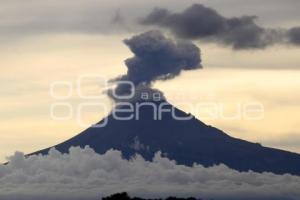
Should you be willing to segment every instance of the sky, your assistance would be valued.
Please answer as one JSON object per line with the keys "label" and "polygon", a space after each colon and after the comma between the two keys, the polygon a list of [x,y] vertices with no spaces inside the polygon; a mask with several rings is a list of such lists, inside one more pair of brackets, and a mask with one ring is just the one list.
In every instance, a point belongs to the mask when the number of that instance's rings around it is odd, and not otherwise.
{"label": "sky", "polygon": [[[86,100],[79,96],[77,81],[83,75],[97,74],[108,79],[114,78],[126,73],[125,60],[133,55],[122,40],[152,29],[158,29],[171,37],[180,37],[178,30],[183,30],[184,26],[173,26],[170,22],[174,13],[178,16],[187,8],[197,2],[217,11],[225,25],[229,24],[231,18],[245,16],[257,16],[254,23],[264,30],[287,31],[300,25],[299,1],[295,0],[282,1],[278,0],[224,0],[188,0],[184,1],[156,0],[141,1],[137,0],[118,1],[114,0],[80,0],[76,1],[30,0],[25,2],[0,0],[0,57],[1,61],[0,74],[0,160],[4,161],[5,157],[18,150],[28,153],[59,143],[73,136],[104,117],[107,111],[96,109],[86,110],[82,118],[87,124],[79,125],[75,116],[79,103],[98,103],[99,99]],[[184,72],[180,76],[168,81],[155,81],[154,87],[162,90],[169,101],[180,108],[195,115],[199,119],[220,129],[235,137],[290,151],[300,152],[300,93],[300,57],[300,47],[290,42],[277,41],[265,47],[234,49],[236,41],[221,31],[221,36],[217,34],[208,39],[202,36],[180,38],[194,42],[201,50],[203,69]],[[237,114],[237,106],[245,107],[250,104],[261,105],[264,111],[261,119],[251,120],[240,117],[229,119],[207,117],[207,113],[197,111],[182,105],[183,97],[194,105],[198,103],[212,103],[223,111],[222,115],[231,116]],[[57,103],[69,103],[75,111],[69,120],[54,120],[51,116],[51,106]],[[56,100],[50,92],[52,84],[62,80],[72,86],[73,91],[69,98]],[[155,7],[167,9],[169,16],[166,21],[161,20],[159,24],[145,24],[141,23]],[[91,83],[83,83],[81,89],[89,94],[99,94],[103,89],[96,80]],[[105,96],[101,101],[110,106],[112,102]],[[57,92],[62,95],[67,93],[66,88],[60,88]],[[250,27],[256,28],[250,19]]]}

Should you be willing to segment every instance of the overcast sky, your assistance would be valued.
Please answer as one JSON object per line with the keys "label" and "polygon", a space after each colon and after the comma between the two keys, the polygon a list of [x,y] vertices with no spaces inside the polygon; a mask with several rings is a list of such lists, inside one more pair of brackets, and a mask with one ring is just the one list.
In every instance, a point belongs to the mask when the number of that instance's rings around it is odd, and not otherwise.
{"label": "overcast sky", "polygon": [[[121,14],[121,19],[132,24],[137,19],[142,17],[155,7],[163,7],[175,11],[179,11],[195,3],[202,3],[217,10],[223,15],[230,17],[245,15],[254,15],[259,17],[259,22],[267,26],[280,27],[290,27],[299,25],[300,17],[299,10],[300,2],[296,0],[254,0],[250,1],[246,0],[192,0],[176,1],[176,3],[172,0],[146,0],[148,1],[132,0],[121,1],[115,0],[79,0],[74,2],[70,0],[63,1],[43,0],[45,1],[34,0],[26,1],[12,0],[8,1],[2,0],[0,12],[0,32],[2,37],[9,36],[15,36],[20,39],[26,37],[27,34],[35,34],[33,35],[52,33],[84,33],[88,34],[97,33],[106,33],[114,30],[115,27],[111,24],[117,13]],[[120,33],[120,28],[117,33]]]}
{"label": "overcast sky", "polygon": [[[124,39],[153,28],[154,27],[142,25],[138,22],[144,18],[156,7],[167,9],[171,13],[181,13],[196,2],[216,10],[218,14],[228,21],[231,17],[256,16],[255,22],[259,27],[286,30],[293,27],[300,26],[300,1],[296,0],[154,0],[79,0],[75,1],[67,0],[62,1],[54,0],[29,0],[25,1],[15,0],[0,0],[0,57],[1,61],[0,74],[0,161],[17,149],[28,152],[53,145],[66,139],[76,134],[84,128],[78,126],[74,120],[59,122],[51,120],[49,113],[49,106],[56,101],[49,96],[49,87],[54,81],[64,80],[76,83],[77,77],[83,74],[95,73],[112,78],[123,74],[126,70],[123,61],[133,55],[123,42]],[[264,103],[266,110],[265,119],[258,122],[210,120],[203,120],[235,136],[253,141],[259,141],[272,146],[300,152],[299,144],[294,144],[299,140],[299,98],[300,84],[299,80],[300,58],[300,47],[288,44],[277,43],[262,49],[233,50],[231,46],[220,43],[208,42],[201,39],[192,39],[201,50],[203,69],[194,73],[188,73],[168,83],[157,83],[157,87],[162,88],[169,99],[176,105],[176,98],[172,98],[179,84],[184,91],[192,90],[198,94],[205,95],[210,100],[222,101],[227,105],[234,100],[238,102],[253,101]],[[99,120],[105,114],[94,112],[87,118],[91,123]],[[155,28],[175,37],[171,30],[157,25]],[[83,100],[73,96],[70,101],[75,105]],[[201,115],[194,114],[201,119]]]}

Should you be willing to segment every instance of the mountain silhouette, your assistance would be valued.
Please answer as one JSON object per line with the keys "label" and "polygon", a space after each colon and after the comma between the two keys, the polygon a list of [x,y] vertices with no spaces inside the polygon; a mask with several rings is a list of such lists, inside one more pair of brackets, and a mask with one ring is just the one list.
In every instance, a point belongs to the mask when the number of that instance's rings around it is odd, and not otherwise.
{"label": "mountain silhouette", "polygon": [[[115,118],[112,113],[98,123],[98,125],[107,121],[107,125],[101,128],[90,127],[74,137],[53,147],[66,154],[71,146],[78,146],[83,147],[88,145],[98,153],[102,154],[111,149],[120,150],[125,158],[129,158],[137,153],[141,155],[147,160],[151,160],[156,152],[160,151],[167,157],[174,160],[179,164],[191,166],[195,163],[201,164],[206,167],[220,164],[224,164],[231,168],[239,171],[272,172],[278,174],[291,173],[289,174],[300,175],[300,154],[290,152],[261,146],[262,145],[231,137],[222,131],[218,129],[203,123],[191,115],[184,112],[171,105],[165,100],[159,101],[150,101],[157,106],[164,104],[163,108],[173,110],[174,115],[180,117],[190,117],[190,120],[181,120],[175,119],[171,112],[162,112],[160,120],[154,119],[154,110],[152,106],[141,106],[138,111],[135,105],[133,110],[138,112],[139,119],[121,120]],[[50,148],[47,148],[32,154],[47,154]],[[120,117],[128,117],[130,113],[116,112]]]}

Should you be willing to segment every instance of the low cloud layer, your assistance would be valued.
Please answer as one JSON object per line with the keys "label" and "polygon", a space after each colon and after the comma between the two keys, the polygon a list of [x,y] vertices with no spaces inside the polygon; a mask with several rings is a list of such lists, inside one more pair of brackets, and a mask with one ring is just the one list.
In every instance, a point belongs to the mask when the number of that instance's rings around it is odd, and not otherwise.
{"label": "low cloud layer", "polygon": [[[190,42],[184,41],[176,41],[173,39],[165,37],[160,31],[149,31],[132,37],[132,38],[124,40],[124,42],[132,52],[134,56],[125,60],[125,63],[127,67],[127,74],[120,77],[115,81],[131,81],[136,87],[145,86],[142,88],[149,87],[153,81],[171,79],[178,75],[185,70],[192,70],[201,68],[201,63],[200,50],[197,46]],[[119,84],[116,89],[116,94],[121,95],[130,93],[129,89],[131,89],[128,84]]]}
{"label": "low cloud layer", "polygon": [[100,199],[101,196],[122,191],[128,191],[130,195],[135,195],[143,197],[165,197],[170,195],[185,196],[194,196],[206,199],[224,200],[247,199],[251,200],[260,199],[297,200],[300,194],[300,177],[289,175],[275,175],[271,173],[265,173],[261,174],[253,172],[247,172],[241,173],[230,169],[223,165],[216,166],[208,168],[196,164],[192,167],[178,165],[174,162],[166,158],[162,157],[160,153],[156,154],[152,162],[146,161],[139,156],[137,156],[130,161],[122,159],[121,153],[118,151],[111,150],[102,155],[97,154],[91,149],[87,147],[83,149],[72,147],[69,154],[61,154],[53,148],[47,156],[36,155],[25,158],[23,153],[17,153],[8,159],[9,164],[0,166],[0,200],[28,200],[43,199],[47,200],[62,199],[67,200]]}
{"label": "low cloud layer", "polygon": [[187,39],[203,39],[207,41],[220,43],[222,44],[231,46],[235,49],[261,49],[274,44],[287,42],[291,44],[298,45],[300,44],[299,39],[300,37],[299,28],[292,28],[291,30],[279,29],[270,29],[262,27],[256,23],[256,16],[245,16],[228,18],[221,15],[215,10],[200,4],[195,4],[180,13],[174,13],[166,9],[158,8],[154,9],[148,16],[143,19],[141,23],[145,25],[154,25],[171,30],[176,36]]}

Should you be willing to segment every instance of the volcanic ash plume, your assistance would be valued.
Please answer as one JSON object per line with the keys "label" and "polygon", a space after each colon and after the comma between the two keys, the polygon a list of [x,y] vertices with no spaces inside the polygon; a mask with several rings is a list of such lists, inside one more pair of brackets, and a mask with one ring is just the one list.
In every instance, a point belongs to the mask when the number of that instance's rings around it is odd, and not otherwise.
{"label": "volcanic ash plume", "polygon": [[[126,96],[134,91],[132,91],[134,85],[136,95],[143,91],[159,92],[156,90],[151,89],[151,85],[154,81],[171,79],[178,75],[185,70],[192,70],[202,68],[201,63],[200,50],[197,46],[190,42],[184,41],[177,41],[173,39],[165,37],[160,31],[149,31],[132,37],[123,41],[130,49],[133,52],[134,56],[125,60],[125,63],[127,67],[127,74],[124,75],[114,80],[117,84],[117,87],[113,90],[108,91],[109,96],[117,102],[123,99],[118,97]],[[124,84],[124,82],[129,82],[133,85]],[[135,98],[140,98],[135,95]]]}

